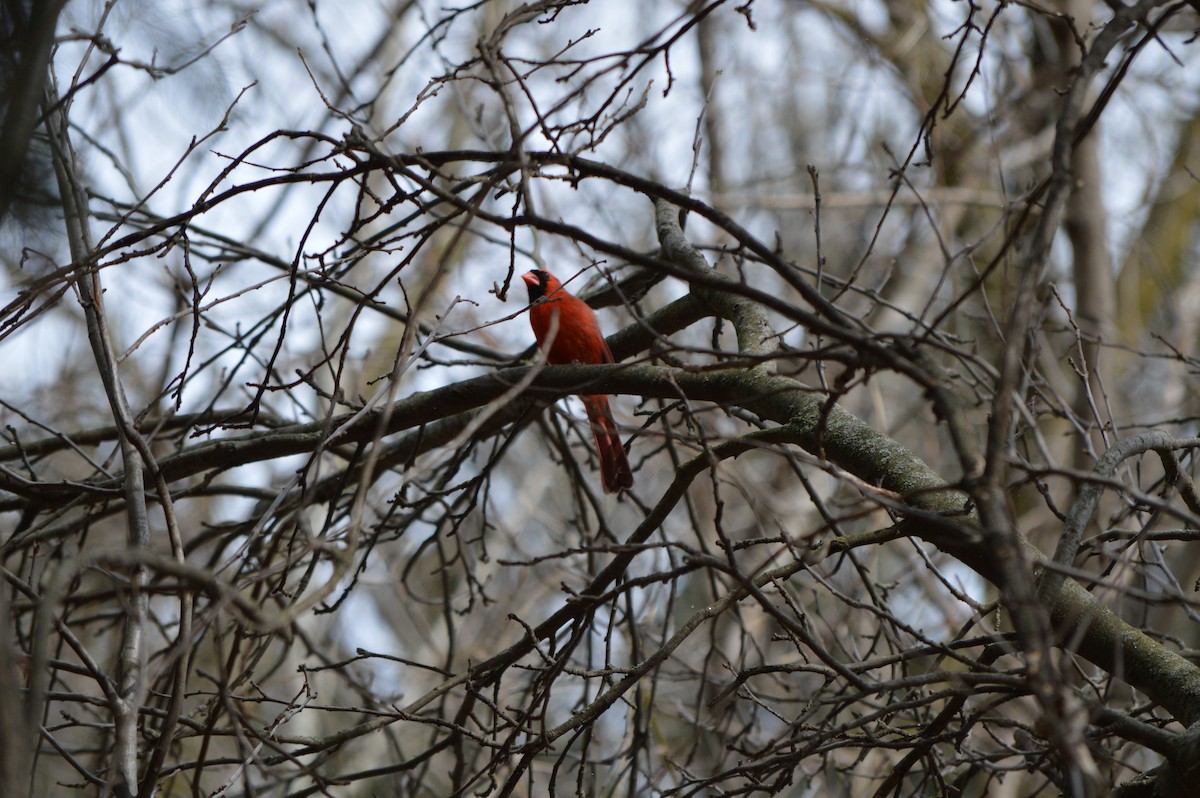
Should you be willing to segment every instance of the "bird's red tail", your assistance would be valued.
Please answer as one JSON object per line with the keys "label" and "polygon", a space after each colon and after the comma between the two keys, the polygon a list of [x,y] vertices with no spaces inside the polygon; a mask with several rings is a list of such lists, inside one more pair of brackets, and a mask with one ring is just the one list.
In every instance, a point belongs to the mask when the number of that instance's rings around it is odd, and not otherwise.
{"label": "bird's red tail", "polygon": [[584,403],[597,447],[603,486],[606,493],[614,493],[624,489],[631,489],[634,482],[633,475],[614,420],[610,410],[607,395],[586,395],[581,397]]}

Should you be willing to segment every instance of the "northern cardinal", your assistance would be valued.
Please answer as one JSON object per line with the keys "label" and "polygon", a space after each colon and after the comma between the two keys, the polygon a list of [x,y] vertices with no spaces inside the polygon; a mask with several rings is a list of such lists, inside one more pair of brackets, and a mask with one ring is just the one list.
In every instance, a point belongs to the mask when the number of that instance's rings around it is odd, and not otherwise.
{"label": "northern cardinal", "polygon": [[[558,279],[545,270],[533,270],[521,276],[527,286],[531,308],[529,313],[530,323],[540,348],[545,352],[549,364],[591,364],[614,363],[613,357],[592,310],[586,303],[567,292]],[[581,395],[593,433],[598,453],[603,486],[607,494],[633,487],[633,475],[610,409],[607,395]]]}

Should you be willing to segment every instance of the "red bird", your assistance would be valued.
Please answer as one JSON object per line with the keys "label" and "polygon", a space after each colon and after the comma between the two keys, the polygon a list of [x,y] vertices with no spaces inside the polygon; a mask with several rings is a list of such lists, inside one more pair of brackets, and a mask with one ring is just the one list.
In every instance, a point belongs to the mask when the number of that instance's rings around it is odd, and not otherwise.
{"label": "red bird", "polygon": [[[532,270],[521,277],[527,285],[531,308],[529,313],[530,323],[540,348],[545,352],[549,364],[592,364],[613,363],[614,359],[601,331],[594,313],[586,303],[567,292],[558,279],[545,270]],[[633,475],[610,409],[607,395],[581,395],[593,433],[598,453],[603,486],[607,494],[633,487]]]}

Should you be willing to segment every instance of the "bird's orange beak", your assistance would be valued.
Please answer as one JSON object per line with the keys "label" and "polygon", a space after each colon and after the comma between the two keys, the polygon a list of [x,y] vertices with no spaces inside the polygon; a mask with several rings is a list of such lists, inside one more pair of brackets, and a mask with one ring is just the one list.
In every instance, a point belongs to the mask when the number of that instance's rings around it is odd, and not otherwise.
{"label": "bird's orange beak", "polygon": [[538,277],[531,271],[523,274],[522,279],[525,283],[531,286],[537,286],[539,283]]}

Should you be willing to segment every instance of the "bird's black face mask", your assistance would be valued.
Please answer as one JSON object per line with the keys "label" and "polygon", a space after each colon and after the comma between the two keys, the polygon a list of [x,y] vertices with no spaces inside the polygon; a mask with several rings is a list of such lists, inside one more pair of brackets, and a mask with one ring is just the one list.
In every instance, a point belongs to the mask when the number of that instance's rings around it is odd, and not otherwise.
{"label": "bird's black face mask", "polygon": [[531,304],[545,296],[549,277],[547,272],[540,270],[532,270],[528,273],[536,276],[536,282],[526,282],[526,286],[528,291],[529,301]]}

